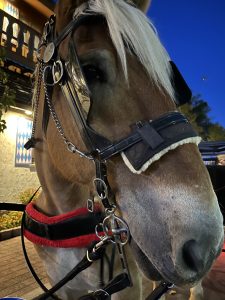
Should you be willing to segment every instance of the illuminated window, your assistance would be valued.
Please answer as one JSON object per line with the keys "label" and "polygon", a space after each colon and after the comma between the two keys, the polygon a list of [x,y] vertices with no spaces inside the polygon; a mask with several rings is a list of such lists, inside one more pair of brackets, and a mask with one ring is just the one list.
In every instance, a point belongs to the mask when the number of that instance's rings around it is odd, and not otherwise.
{"label": "illuminated window", "polygon": [[4,11],[15,18],[19,19],[19,9],[10,3],[11,2],[5,1],[4,7]]}
{"label": "illuminated window", "polygon": [[[9,2],[5,0],[3,10],[8,14],[17,19],[19,19],[19,9],[13,5]],[[11,40],[13,46],[12,51],[16,51],[16,49],[18,46],[17,40],[19,31],[19,27],[17,23],[13,23],[12,27],[13,31],[13,37],[12,42]],[[4,16],[2,29],[4,33],[7,31],[7,27],[9,26],[9,21],[7,17],[5,17]],[[1,39],[1,45],[4,46],[7,40],[7,34],[3,33]]]}
{"label": "illuminated window", "polygon": [[32,163],[32,149],[28,150],[25,149],[24,146],[27,141],[31,136],[32,132],[32,126],[33,122],[29,119],[21,117],[17,119],[17,128],[16,143],[15,162],[15,166],[18,167],[25,167],[29,168]]}

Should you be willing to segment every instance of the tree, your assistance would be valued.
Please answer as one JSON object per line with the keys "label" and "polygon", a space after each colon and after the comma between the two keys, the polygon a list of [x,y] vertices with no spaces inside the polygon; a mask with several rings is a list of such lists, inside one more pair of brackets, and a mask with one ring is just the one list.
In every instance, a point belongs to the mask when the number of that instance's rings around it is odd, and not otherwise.
{"label": "tree", "polygon": [[208,128],[208,140],[212,141],[217,140],[225,140],[225,128],[223,128],[220,124],[216,123],[214,124],[210,124]]}
{"label": "tree", "polygon": [[193,126],[194,128],[198,133],[204,140],[225,140],[225,128],[223,128],[220,124],[212,122],[208,114],[211,110],[207,102],[201,98],[201,95],[196,95],[194,96],[193,96],[190,103],[186,104],[181,107],[181,112],[185,114]]}
{"label": "tree", "polygon": [[9,87],[7,84],[8,84],[8,75],[3,68],[4,62],[5,53],[4,52],[4,48],[0,48],[0,81],[2,84],[4,88],[4,90],[2,95],[0,98],[0,133],[1,133],[7,128],[6,123],[6,122],[3,117],[4,113],[8,110],[10,106],[15,104],[15,92],[11,89]]}

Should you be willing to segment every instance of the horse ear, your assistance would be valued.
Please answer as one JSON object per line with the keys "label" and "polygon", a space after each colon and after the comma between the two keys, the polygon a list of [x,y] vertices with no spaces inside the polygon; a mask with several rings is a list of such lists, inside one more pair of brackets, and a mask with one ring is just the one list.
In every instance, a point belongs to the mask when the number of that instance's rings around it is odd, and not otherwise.
{"label": "horse ear", "polygon": [[83,3],[87,1],[85,0],[58,0],[55,8],[56,20],[60,20],[60,22],[57,22],[56,26],[56,30],[58,33],[61,32],[64,27],[72,20],[72,16],[75,9]]}
{"label": "horse ear", "polygon": [[144,12],[148,12],[147,11],[150,5],[151,1],[152,0],[133,0],[133,1],[137,6],[138,8]]}

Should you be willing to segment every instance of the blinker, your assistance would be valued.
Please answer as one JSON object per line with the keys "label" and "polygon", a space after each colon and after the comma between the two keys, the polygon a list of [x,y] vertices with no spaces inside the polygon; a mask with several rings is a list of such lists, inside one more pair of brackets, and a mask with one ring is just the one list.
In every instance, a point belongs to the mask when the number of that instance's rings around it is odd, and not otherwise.
{"label": "blinker", "polygon": [[173,81],[173,86],[175,91],[175,95],[177,106],[180,106],[190,102],[191,101],[192,93],[190,89],[180,72],[176,65],[173,61],[170,61],[171,69],[172,67]]}

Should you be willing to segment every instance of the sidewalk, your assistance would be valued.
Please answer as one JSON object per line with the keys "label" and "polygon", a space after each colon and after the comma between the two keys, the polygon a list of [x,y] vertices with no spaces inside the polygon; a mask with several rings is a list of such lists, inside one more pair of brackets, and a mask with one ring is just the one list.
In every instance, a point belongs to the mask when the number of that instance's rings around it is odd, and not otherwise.
{"label": "sidewalk", "polygon": [[[16,237],[0,242],[0,297],[13,296],[17,296],[23,298],[27,300],[31,300],[42,293],[42,290],[41,290],[29,271],[23,256],[21,244],[20,237]],[[33,246],[30,242],[26,241],[27,249],[29,257],[38,275],[45,285],[48,283],[47,277],[40,260]]]}
{"label": "sidewalk", "polygon": [[[32,300],[43,293],[30,273],[26,265],[23,255],[21,246],[20,237],[16,237],[4,241],[0,241],[0,298],[8,296],[17,296],[27,300]],[[204,280],[204,300],[225,300],[225,253],[223,253],[216,262],[211,272],[206,277]],[[26,240],[27,250],[30,259],[33,266],[43,283],[49,287],[47,277],[40,260],[32,244]],[[165,300],[188,300],[189,296],[189,291],[178,292],[176,295],[167,295]]]}

